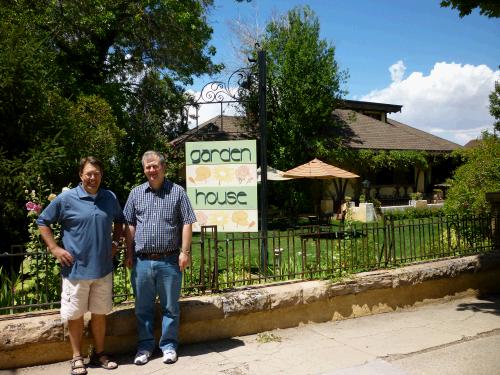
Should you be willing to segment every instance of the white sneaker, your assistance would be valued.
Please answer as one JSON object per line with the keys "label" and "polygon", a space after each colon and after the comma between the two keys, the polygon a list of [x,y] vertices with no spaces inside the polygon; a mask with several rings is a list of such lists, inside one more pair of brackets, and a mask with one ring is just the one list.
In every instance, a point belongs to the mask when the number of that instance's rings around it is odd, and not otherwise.
{"label": "white sneaker", "polygon": [[177,361],[177,354],[175,350],[171,349],[168,349],[163,352],[163,362],[169,364],[173,363]]}
{"label": "white sneaker", "polygon": [[140,350],[135,354],[134,364],[139,365],[143,365],[147,363],[151,355],[151,354],[149,351],[145,350]]}

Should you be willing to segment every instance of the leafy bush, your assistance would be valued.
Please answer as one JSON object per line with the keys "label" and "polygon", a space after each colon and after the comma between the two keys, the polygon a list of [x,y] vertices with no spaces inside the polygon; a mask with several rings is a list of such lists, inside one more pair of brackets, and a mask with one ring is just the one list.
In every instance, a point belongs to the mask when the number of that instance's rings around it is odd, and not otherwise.
{"label": "leafy bush", "polygon": [[423,198],[423,194],[420,192],[415,192],[410,194],[410,198],[413,200],[421,200]]}
{"label": "leafy bush", "polygon": [[[27,210],[29,241],[25,243],[26,256],[20,266],[19,273],[19,277],[16,283],[15,288],[24,304],[33,303],[43,303],[59,300],[60,286],[60,268],[55,258],[47,251],[46,246],[40,236],[40,232],[36,221],[44,206],[57,196],[51,192],[51,189],[45,186],[41,178],[37,178],[37,190],[25,190],[27,202],[25,206]],[[60,241],[60,225],[53,225],[52,230],[56,241]]]}
{"label": "leafy bush", "polygon": [[465,158],[466,162],[455,171],[452,179],[448,181],[451,185],[447,193],[447,198],[445,202],[445,210],[447,214],[480,214],[490,212],[490,207],[485,197],[486,192],[500,191],[500,139],[494,135],[483,133],[483,136],[478,145],[470,149],[459,150],[458,152]]}
{"label": "leafy bush", "polygon": [[414,219],[419,218],[426,218],[435,216],[439,216],[444,214],[443,210],[438,208],[421,208],[409,207],[408,209],[402,210],[387,211],[384,215],[386,218],[390,218],[394,220]]}
{"label": "leafy bush", "polygon": [[[0,266],[0,278],[2,282],[0,286],[0,307],[5,307],[15,305],[21,303],[20,296],[19,294],[16,294],[16,285],[20,282],[20,277],[17,275],[11,275]],[[12,312],[8,310],[1,310],[0,314],[8,314]]]}
{"label": "leafy bush", "polygon": [[370,198],[372,199],[369,199],[369,202],[373,203],[375,210],[377,215],[382,215],[381,207],[381,203],[378,199],[374,198]]}

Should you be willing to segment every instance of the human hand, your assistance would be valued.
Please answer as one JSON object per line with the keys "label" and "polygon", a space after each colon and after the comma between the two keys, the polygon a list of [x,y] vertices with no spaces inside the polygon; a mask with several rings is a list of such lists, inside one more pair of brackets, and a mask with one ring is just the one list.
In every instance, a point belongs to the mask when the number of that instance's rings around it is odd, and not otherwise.
{"label": "human hand", "polygon": [[182,272],[189,266],[191,262],[191,258],[189,254],[182,252],[180,252],[179,257],[179,267],[181,272]]}
{"label": "human hand", "polygon": [[127,253],[125,257],[124,262],[125,267],[131,269],[133,265],[133,256]]}
{"label": "human hand", "polygon": [[111,258],[112,257],[113,259],[116,255],[118,251],[118,247],[114,244],[112,244]]}
{"label": "human hand", "polygon": [[58,260],[60,264],[67,267],[71,266],[74,262],[74,259],[70,252],[69,252],[63,248],[56,246],[56,247],[50,250],[54,257]]}

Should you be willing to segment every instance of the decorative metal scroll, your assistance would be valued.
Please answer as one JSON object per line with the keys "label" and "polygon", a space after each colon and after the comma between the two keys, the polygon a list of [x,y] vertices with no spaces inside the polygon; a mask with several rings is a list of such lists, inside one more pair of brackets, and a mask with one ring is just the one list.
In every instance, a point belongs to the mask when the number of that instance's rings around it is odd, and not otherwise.
{"label": "decorative metal scroll", "polygon": [[[239,90],[249,88],[251,84],[253,74],[250,68],[240,68],[231,74],[226,82],[220,81],[215,81],[207,83],[202,89],[198,97],[192,101],[192,105],[222,102],[239,102],[240,100],[237,94]],[[227,100],[228,97],[233,100]],[[233,87],[233,93],[231,90]]]}
{"label": "decorative metal scroll", "polygon": [[201,105],[220,105],[220,127],[223,127],[224,118],[223,115],[224,111],[223,106],[227,105],[232,106],[242,102],[241,96],[242,90],[248,90],[254,84],[258,83],[258,77],[256,73],[256,62],[258,61],[249,58],[248,60],[252,65],[238,69],[229,75],[227,82],[220,80],[210,82],[204,85],[199,94],[188,99],[188,101],[181,110],[181,118],[198,129],[200,116],[199,115]]}

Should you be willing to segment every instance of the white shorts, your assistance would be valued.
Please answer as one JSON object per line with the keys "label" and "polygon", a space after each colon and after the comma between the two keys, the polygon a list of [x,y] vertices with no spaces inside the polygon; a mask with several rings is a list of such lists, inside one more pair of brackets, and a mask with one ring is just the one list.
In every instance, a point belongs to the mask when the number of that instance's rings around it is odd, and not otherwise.
{"label": "white shorts", "polygon": [[82,280],[70,280],[64,277],[62,282],[61,305],[60,315],[63,321],[78,319],[88,311],[94,314],[106,314],[112,310],[112,273],[98,279]]}

